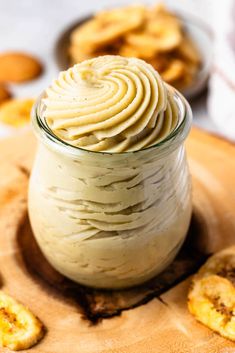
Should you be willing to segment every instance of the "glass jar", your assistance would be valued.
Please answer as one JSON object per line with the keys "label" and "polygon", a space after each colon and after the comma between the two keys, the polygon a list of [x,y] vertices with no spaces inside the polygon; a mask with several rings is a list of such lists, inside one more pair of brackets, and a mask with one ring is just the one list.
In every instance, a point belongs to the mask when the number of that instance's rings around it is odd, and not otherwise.
{"label": "glass jar", "polygon": [[33,126],[39,141],[39,145],[30,179],[29,196],[29,215],[34,234],[39,246],[47,259],[56,270],[71,279],[84,285],[100,288],[124,288],[140,284],[164,270],[169,263],[173,260],[183,243],[189,226],[192,211],[191,190],[191,182],[183,143],[190,130],[192,115],[188,104],[176,90],[174,96],[180,115],[178,126],[165,140],[151,147],[136,152],[114,153],[92,152],[68,145],[53,134],[42,119],[43,104],[41,98],[35,105],[32,115]]}

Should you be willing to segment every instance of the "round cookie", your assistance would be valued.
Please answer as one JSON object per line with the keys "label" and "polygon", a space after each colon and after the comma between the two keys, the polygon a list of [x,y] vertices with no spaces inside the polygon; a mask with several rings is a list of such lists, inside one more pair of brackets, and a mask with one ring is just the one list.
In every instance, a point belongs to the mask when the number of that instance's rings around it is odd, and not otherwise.
{"label": "round cookie", "polygon": [[0,84],[0,105],[4,102],[10,98],[11,98],[11,94],[5,86]]}
{"label": "round cookie", "polygon": [[42,66],[40,62],[34,57],[30,55],[24,53],[18,52],[8,52],[0,54],[0,82],[11,82],[18,83],[27,81],[35,78],[41,74],[42,70]]}

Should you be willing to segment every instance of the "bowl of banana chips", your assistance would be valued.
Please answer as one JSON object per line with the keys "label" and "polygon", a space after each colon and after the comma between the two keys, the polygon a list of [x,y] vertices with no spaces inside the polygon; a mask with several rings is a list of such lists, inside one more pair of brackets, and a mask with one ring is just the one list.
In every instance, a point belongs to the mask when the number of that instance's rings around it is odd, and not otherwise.
{"label": "bowl of banana chips", "polygon": [[136,57],[142,59],[151,64],[161,75],[164,81],[177,88],[189,99],[200,93],[206,86],[209,75],[212,57],[212,35],[206,25],[199,20],[185,14],[179,14],[169,10],[162,3],[150,6],[142,5],[133,5],[101,11],[92,16],[84,18],[73,25],[61,35],[56,45],[56,58],[60,69],[67,69],[68,67],[87,59],[102,55],[119,55],[129,57]]}

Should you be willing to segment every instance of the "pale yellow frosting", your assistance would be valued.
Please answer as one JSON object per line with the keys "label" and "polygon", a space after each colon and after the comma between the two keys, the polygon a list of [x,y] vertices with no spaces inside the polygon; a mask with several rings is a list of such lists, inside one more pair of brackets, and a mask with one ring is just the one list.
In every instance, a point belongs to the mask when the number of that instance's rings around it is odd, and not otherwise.
{"label": "pale yellow frosting", "polygon": [[103,56],[87,60],[59,74],[59,76],[46,91],[44,118],[54,134],[71,145],[94,151],[123,152],[143,149],[159,142],[167,137],[175,128],[178,122],[178,111],[173,98],[173,94],[170,87],[164,84],[160,76],[151,65],[142,60],[135,58],[126,58],[118,56]]}

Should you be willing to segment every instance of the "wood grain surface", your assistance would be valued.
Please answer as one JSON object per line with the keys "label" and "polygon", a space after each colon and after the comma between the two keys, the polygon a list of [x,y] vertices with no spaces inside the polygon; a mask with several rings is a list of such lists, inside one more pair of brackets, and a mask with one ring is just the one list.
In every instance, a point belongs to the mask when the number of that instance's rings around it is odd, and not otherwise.
{"label": "wood grain surface", "polygon": [[[29,307],[43,322],[47,328],[47,332],[43,340],[29,351],[40,353],[216,353],[235,353],[235,344],[219,336],[200,324],[188,313],[186,300],[190,277],[156,299],[134,309],[125,311],[119,316],[109,319],[105,319],[94,325],[84,319],[82,310],[70,298],[66,299],[30,274],[24,262],[18,240],[21,235],[19,228],[24,223],[27,212],[27,191],[28,179],[36,147],[36,142],[30,131],[16,137],[0,142],[0,281],[2,289]],[[229,142],[203,132],[197,129],[193,129],[187,142],[187,148],[191,172],[193,176],[193,198],[194,206],[204,230],[197,233],[202,250],[208,252],[213,252],[235,243],[235,146]],[[0,352],[10,352],[3,348]]]}

